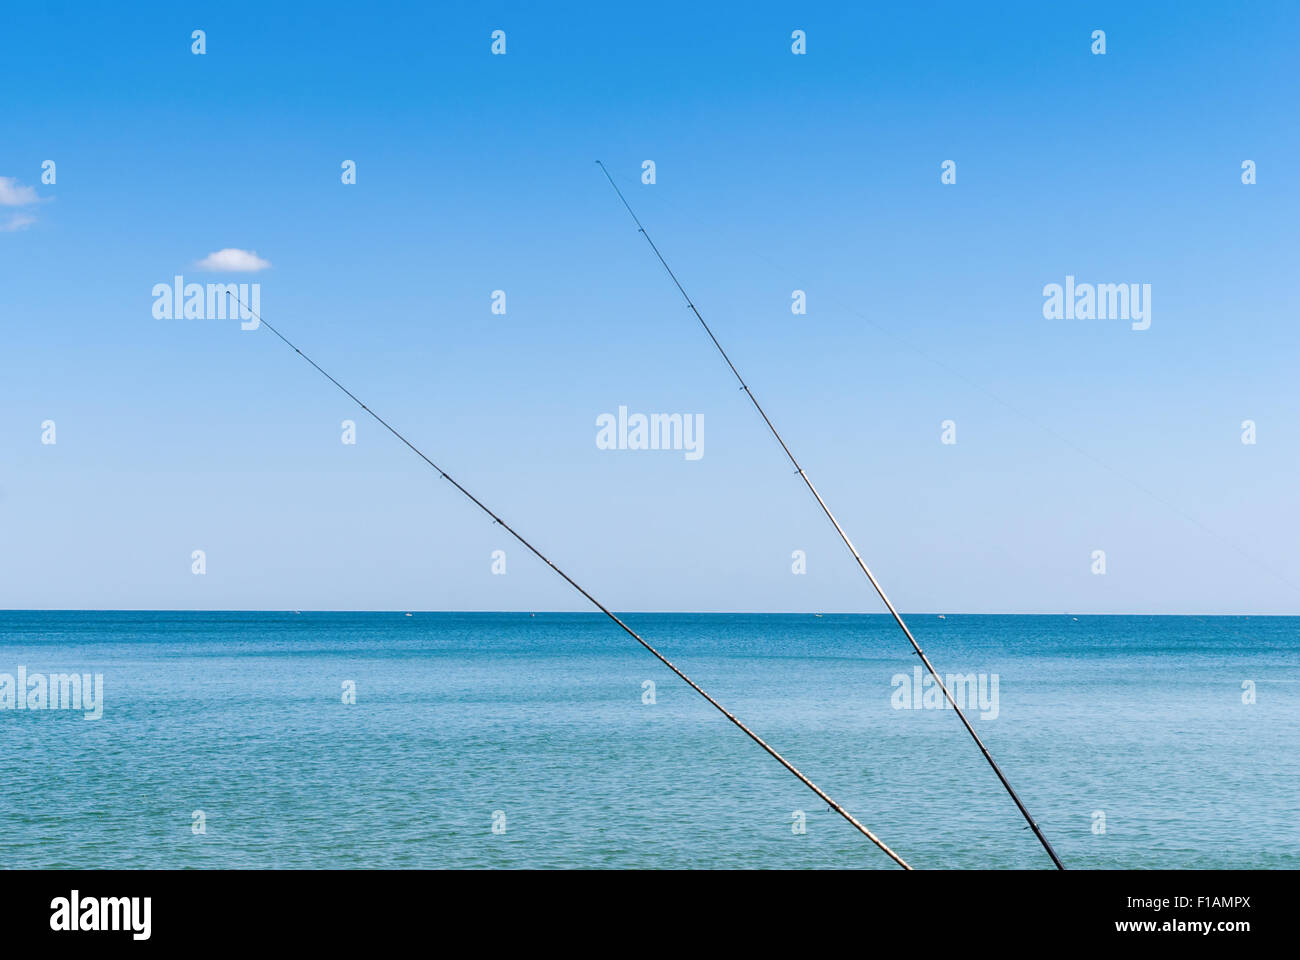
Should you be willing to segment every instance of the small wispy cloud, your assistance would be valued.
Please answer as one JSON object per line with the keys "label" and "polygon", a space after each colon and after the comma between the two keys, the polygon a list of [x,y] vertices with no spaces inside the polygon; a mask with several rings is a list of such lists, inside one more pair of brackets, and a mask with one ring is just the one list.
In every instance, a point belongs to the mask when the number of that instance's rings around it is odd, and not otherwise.
{"label": "small wispy cloud", "polygon": [[[21,185],[16,178],[0,176],[0,207],[18,207],[39,203],[39,198],[33,187]],[[13,232],[21,230],[36,222],[36,217],[31,214],[14,212],[5,219],[0,219],[0,232]]]}
{"label": "small wispy cloud", "polygon": [[20,185],[16,178],[0,176],[0,206],[22,206],[37,203],[39,199],[33,187]]}
{"label": "small wispy cloud", "polygon": [[24,229],[32,224],[36,221],[36,217],[27,214],[15,213],[10,216],[8,220],[0,223],[0,232],[13,232]]}
{"label": "small wispy cloud", "polygon": [[196,263],[197,268],[220,272],[255,272],[269,268],[272,263],[260,257],[254,252],[235,248],[224,248],[209,255]]}

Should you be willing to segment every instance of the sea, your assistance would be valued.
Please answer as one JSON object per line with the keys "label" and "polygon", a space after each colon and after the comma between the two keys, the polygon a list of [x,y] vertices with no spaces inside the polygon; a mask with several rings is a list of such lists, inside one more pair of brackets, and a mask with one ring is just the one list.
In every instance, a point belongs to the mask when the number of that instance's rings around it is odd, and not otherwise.
{"label": "sea", "polygon": [[[897,869],[891,860],[659,661],[599,613],[0,611],[0,865],[7,868]],[[1072,868],[1300,868],[1300,617],[907,615],[925,652],[964,700],[972,724],[1066,865]],[[887,615],[631,613],[625,622],[916,868],[1051,868],[1051,862],[953,710],[917,671],[919,659]],[[78,675],[94,704],[73,699],[70,675]]]}

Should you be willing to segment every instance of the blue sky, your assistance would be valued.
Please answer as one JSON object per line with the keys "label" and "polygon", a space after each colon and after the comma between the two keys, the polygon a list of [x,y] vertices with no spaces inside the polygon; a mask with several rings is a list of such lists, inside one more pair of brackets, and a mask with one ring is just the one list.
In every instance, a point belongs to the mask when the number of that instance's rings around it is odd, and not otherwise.
{"label": "blue sky", "polygon": [[[604,160],[741,370],[901,610],[994,612],[1296,613],[1300,605],[1295,275],[1297,11],[1293,4],[1075,4],[857,9],[792,4],[435,8],[228,4],[16,7],[0,39],[2,111],[0,237],[0,608],[581,609],[582,601],[269,334],[220,320],[154,320],[151,289],[170,280],[260,282],[262,313],[612,608],[630,610],[881,610],[878,602],[647,249],[593,161]],[[1136,332],[1123,320],[1044,320],[1042,288],[1065,279],[1152,285],[1152,327]],[[595,418],[618,409],[703,415],[705,453],[597,450]],[[195,263],[223,247],[254,251],[272,266],[255,274],[205,273]],[[358,421],[357,445],[340,443],[340,421]],[[790,313],[793,289],[807,290],[808,314]],[[807,31],[807,55],[790,53],[792,30]],[[507,55],[489,53],[494,29],[506,30]],[[191,30],[206,30],[206,55],[191,54]],[[792,550],[807,552],[807,575],[791,574]],[[357,162],[357,184],[340,183],[341,161]],[[1106,30],[1107,54],[1089,53],[1094,29]],[[940,184],[942,161],[957,162],[957,184]],[[494,289],[507,291],[506,315],[489,312]],[[206,550],[207,574],[191,574],[192,550]],[[507,575],[490,573],[496,548],[507,550]],[[1242,161],[1256,161],[1258,183],[1241,184]],[[940,444],[945,419],[957,422],[957,444]],[[1244,419],[1257,422],[1257,444],[1240,442]],[[41,444],[44,420],[55,420],[57,444]],[[645,159],[656,162],[656,184],[639,182]],[[56,184],[40,182],[46,159],[57,162]],[[1107,574],[1091,573],[1096,549],[1106,551]]]}

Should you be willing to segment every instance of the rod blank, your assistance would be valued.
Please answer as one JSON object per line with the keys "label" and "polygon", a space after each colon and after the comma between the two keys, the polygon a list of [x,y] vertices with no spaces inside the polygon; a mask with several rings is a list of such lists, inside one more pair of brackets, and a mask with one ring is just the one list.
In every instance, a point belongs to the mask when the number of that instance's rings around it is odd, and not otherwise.
{"label": "rod blank", "polygon": [[789,761],[728,710],[618,617],[463,486],[443,470],[405,437],[263,318],[254,313],[258,321],[339,389],[443,478],[577,591],[734,724],[787,770],[902,868],[911,870],[911,866],[863,824],[801,772]]}
{"label": "rod blank", "polygon": [[852,555],[858,566],[870,582],[889,612],[935,680],[955,712],[1057,868],[1065,869],[1060,859],[955,700],[935,668],[863,559],[765,412],[637,216],[602,162],[597,160],[598,165],[641,233],[726,363],[755,408]]}

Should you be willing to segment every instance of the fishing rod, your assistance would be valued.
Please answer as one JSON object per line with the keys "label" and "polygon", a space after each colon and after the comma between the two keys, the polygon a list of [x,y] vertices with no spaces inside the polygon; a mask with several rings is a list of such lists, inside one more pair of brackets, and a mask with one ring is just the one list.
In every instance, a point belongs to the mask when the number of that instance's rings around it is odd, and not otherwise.
{"label": "fishing rod", "polygon": [[647,242],[748,397],[857,563],[926,667],[1039,841],[1058,869],[1065,869],[1063,864],[950,692],[937,671],[865,562],[765,412],[671,268],[602,162],[597,160],[598,165]]}
{"label": "fishing rod", "polygon": [[[245,306],[246,310],[278,338],[313,367],[462,494],[557,574],[598,609],[733,723],[787,770],[902,868],[912,870],[911,866],[863,824],[800,771],[796,767],[709,694],[649,643],[463,486],[443,470],[402,434],[371,409],[346,387],[325,370],[269,323]],[[230,295],[243,306],[237,295]]]}

